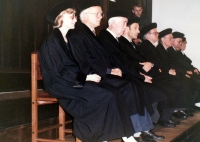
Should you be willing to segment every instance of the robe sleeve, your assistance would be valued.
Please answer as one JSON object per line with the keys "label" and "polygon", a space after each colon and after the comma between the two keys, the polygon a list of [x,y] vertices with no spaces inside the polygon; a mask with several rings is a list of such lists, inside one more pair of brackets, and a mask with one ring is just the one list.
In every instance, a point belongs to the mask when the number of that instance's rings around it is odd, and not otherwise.
{"label": "robe sleeve", "polygon": [[[82,82],[83,85],[85,81],[87,75],[86,74],[82,74],[79,71],[78,68],[73,62],[66,54],[60,46],[60,45],[55,39],[51,40],[49,40],[47,39],[43,44],[39,52],[39,57],[43,76],[43,78],[47,78],[46,79],[49,84],[57,83],[65,85],[72,86],[72,87],[78,83],[76,82]],[[82,75],[78,77],[79,80],[77,80],[77,77],[80,73]]]}
{"label": "robe sleeve", "polygon": [[90,38],[90,36],[86,34],[82,35],[82,33],[70,33],[73,31],[69,31],[67,35],[71,52],[72,52],[73,56],[78,64],[81,71],[85,74],[90,74],[95,73],[103,77],[106,75],[107,67],[104,62],[103,59],[103,57],[95,51],[95,46],[99,46],[98,43],[96,43],[94,39]]}

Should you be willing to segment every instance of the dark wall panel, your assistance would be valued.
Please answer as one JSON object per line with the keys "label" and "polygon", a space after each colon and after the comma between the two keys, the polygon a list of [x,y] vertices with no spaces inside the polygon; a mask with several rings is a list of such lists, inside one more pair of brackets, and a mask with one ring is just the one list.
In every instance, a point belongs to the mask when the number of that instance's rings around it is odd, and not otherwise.
{"label": "dark wall panel", "polygon": [[39,48],[44,38],[49,32],[49,23],[46,21],[45,16],[49,9],[55,4],[61,0],[0,0],[0,20],[1,18],[0,27],[0,86],[0,92],[9,91],[17,91],[26,89],[30,89],[30,54]]}
{"label": "dark wall panel", "polygon": [[[31,75],[30,74],[30,55],[32,51],[38,50],[45,36],[51,31],[52,27],[46,20],[45,17],[46,14],[50,8],[61,0],[0,0],[0,78],[0,92],[7,91],[17,91],[25,89],[30,89],[30,85],[27,85],[27,81],[30,84],[30,75],[27,79],[27,74]],[[115,8],[128,10],[129,8],[131,11],[130,3],[136,0],[117,0],[116,4],[107,0],[103,0],[103,8],[105,15],[108,9],[113,9]],[[106,28],[107,24],[106,16],[102,21],[102,25],[96,30],[98,31],[103,28]],[[145,5],[151,8],[151,5],[147,5],[153,0],[140,0],[144,1]],[[73,0],[77,6],[79,0]],[[7,78],[9,80],[2,80]],[[14,77],[13,74],[17,74]]]}

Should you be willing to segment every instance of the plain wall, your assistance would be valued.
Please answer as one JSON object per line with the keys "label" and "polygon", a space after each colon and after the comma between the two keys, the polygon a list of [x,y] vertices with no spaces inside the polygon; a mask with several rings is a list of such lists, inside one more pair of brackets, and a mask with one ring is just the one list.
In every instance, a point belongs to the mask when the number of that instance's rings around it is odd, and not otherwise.
{"label": "plain wall", "polygon": [[158,31],[161,31],[167,28],[172,28],[174,32],[175,31],[178,31],[184,33],[188,43],[185,52],[188,57],[193,60],[192,64],[200,70],[200,19],[200,0],[153,0],[152,9],[152,22],[156,22],[158,25]]}

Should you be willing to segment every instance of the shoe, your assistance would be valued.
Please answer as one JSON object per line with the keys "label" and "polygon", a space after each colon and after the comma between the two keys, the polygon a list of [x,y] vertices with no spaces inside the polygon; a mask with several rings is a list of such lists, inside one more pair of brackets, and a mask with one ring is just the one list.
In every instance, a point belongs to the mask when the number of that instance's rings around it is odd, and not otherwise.
{"label": "shoe", "polygon": [[169,121],[171,123],[176,125],[180,125],[180,121],[176,121],[170,118]]}
{"label": "shoe", "polygon": [[181,119],[187,119],[188,117],[188,116],[185,112],[181,110],[181,111],[174,112],[172,115],[174,117]]}
{"label": "shoe", "polygon": [[134,137],[134,139],[138,142],[157,142],[155,140],[149,139],[148,138],[143,136],[143,135],[138,136],[140,137]]}
{"label": "shoe", "polygon": [[196,107],[200,107],[200,102],[196,103],[195,104]]}
{"label": "shoe", "polygon": [[172,128],[176,126],[176,124],[169,122],[171,121],[159,120],[158,123],[159,125]]}
{"label": "shoe", "polygon": [[163,140],[166,138],[164,136],[160,136],[155,134],[153,131],[149,130],[150,131],[145,131],[141,132],[142,134],[141,135],[148,138],[148,139],[155,140]]}

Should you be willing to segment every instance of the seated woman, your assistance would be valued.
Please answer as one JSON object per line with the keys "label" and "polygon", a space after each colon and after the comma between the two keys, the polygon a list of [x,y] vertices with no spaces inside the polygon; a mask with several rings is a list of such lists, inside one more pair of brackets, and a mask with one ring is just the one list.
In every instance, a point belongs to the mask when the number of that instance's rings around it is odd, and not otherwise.
{"label": "seated woman", "polygon": [[[76,21],[75,11],[72,4],[69,0],[66,0],[61,2],[55,6],[48,12],[47,17],[48,21],[54,24],[54,28],[48,37],[44,40],[42,45],[39,51],[39,57],[44,84],[46,91],[52,96],[57,98],[59,103],[66,112],[70,114],[74,118],[73,123],[73,132],[75,136],[83,141],[92,142],[96,142],[113,139],[119,138],[125,136],[131,137],[131,135],[125,134],[125,128],[130,134],[134,134],[134,130],[129,114],[124,112],[122,108],[126,108],[128,111],[128,105],[124,104],[119,106],[118,99],[117,101],[116,96],[122,96],[116,89],[103,87],[98,83],[101,79],[100,75],[94,74],[86,75],[81,72],[70,51],[68,47],[68,41],[66,35],[69,29],[74,29]],[[123,122],[127,122],[125,126]]]}

